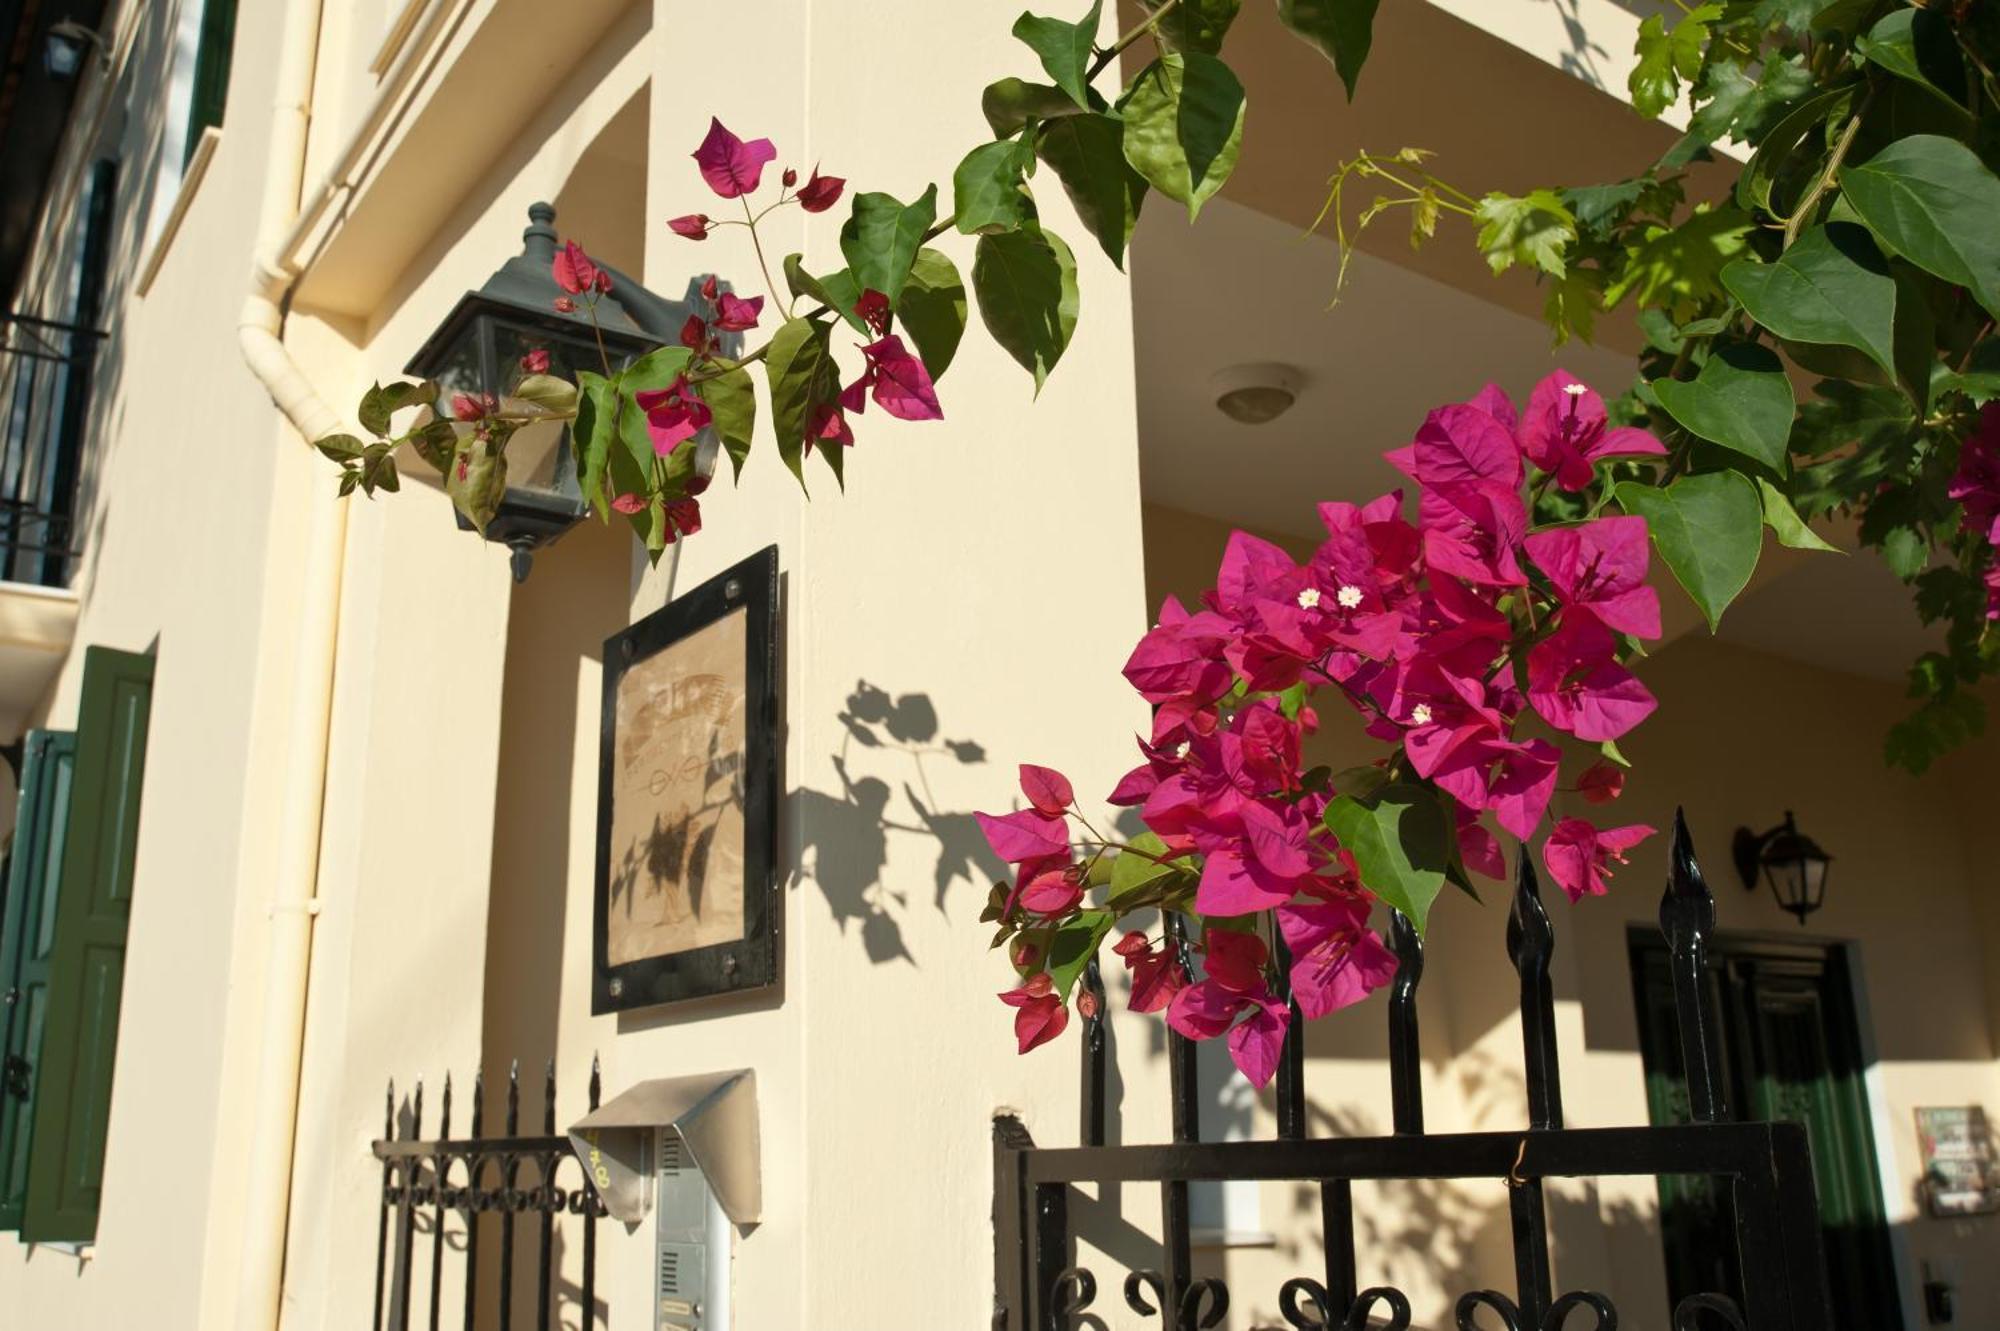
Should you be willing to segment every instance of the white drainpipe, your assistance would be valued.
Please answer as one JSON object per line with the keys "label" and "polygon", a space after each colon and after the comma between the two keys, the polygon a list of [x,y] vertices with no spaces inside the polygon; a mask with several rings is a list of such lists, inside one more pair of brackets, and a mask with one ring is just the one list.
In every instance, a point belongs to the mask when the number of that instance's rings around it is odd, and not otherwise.
{"label": "white drainpipe", "polygon": [[[287,1232],[314,915],[318,912],[317,882],[349,503],[334,498],[330,484],[309,496],[301,620],[287,731],[275,874],[270,899],[266,975],[249,1148],[235,1324],[239,1331],[273,1331],[280,1323]],[[297,431],[308,442],[345,428],[341,416],[327,405],[282,343],[284,302],[304,269],[296,257],[331,203],[353,188],[381,131],[443,47],[440,30],[464,17],[468,0],[434,6],[428,22],[412,36],[324,180],[301,207],[323,0],[289,0],[278,63],[276,101],[251,287],[238,318],[238,338],[244,360]]]}

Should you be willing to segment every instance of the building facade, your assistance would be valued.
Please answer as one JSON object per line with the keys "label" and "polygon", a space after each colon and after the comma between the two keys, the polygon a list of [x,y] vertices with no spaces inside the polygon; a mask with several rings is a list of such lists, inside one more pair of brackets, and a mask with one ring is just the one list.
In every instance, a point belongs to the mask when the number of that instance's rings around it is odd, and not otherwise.
{"label": "building facade", "polygon": [[[483,1289],[474,1321],[498,1326],[499,1237],[459,1222],[383,1260],[384,1094],[396,1133],[432,1134],[447,1072],[462,1124],[479,1075],[490,1135],[515,1064],[531,1129],[552,1081],[558,1132],[580,1117],[594,1064],[607,1100],[652,1079],[754,1070],[761,1217],[731,1237],[730,1323],[739,1328],[991,1326],[996,1290],[993,1119],[1011,1114],[1048,1145],[1073,1140],[1079,1104],[1073,1043],[1015,1057],[979,913],[1000,874],[970,815],[1007,806],[1016,761],[1052,763],[1091,793],[1112,788],[1146,712],[1118,671],[1163,596],[1199,594],[1232,527],[1309,548],[1316,500],[1390,489],[1380,457],[1432,406],[1494,380],[1519,393],[1553,365],[1532,282],[1492,279],[1471,247],[1369,239],[1340,308],[1324,311],[1339,256],[1308,230],[1333,164],[1360,148],[1432,147],[1477,190],[1555,175],[1607,180],[1657,156],[1671,134],[1619,101],[1643,3],[1419,0],[1384,7],[1368,84],[1350,109],[1323,65],[1256,6],[1231,39],[1254,125],[1235,179],[1192,229],[1162,206],[1143,219],[1125,270],[1080,244],[1082,318],[1042,392],[976,331],[943,384],[942,424],[870,423],[841,492],[817,482],[810,502],[767,450],[707,496],[707,529],[651,566],[622,526],[578,525],[514,582],[506,549],[459,530],[437,478],[412,459],[401,494],[336,500],[333,469],[302,442],[337,429],[520,244],[530,204],[551,203],[559,231],[670,299],[717,271],[754,290],[758,260],[738,231],[693,246],[665,226],[708,198],[690,156],[711,117],[778,143],[784,163],[910,198],[986,135],[976,89],[1020,69],[1009,4],[780,0],[701,6],[678,0],[186,0],[17,5],[19,97],[0,126],[10,171],[37,200],[16,236],[0,404],[6,415],[0,707],[19,783],[7,920],[41,902],[47,948],[10,923],[11,964],[81,976],[83,893],[99,904],[90,984],[49,984],[0,1164],[0,1325],[355,1328],[408,1291]],[[1871,560],[1773,551],[1716,638],[1684,604],[1649,666],[1661,717],[1632,743],[1631,819],[1666,828],[1682,806],[1718,897],[1723,981],[1771,1051],[1741,1068],[1744,1091],[1803,1086],[1838,1101],[1847,1272],[1873,1269],[1883,1326],[1934,1324],[1925,1287],[1949,1288],[1959,1326],[2000,1320],[1999,1218],[1931,1214],[1918,1110],[2000,1107],[2000,858],[1989,738],[1919,779],[1886,770],[1879,751],[1919,638],[1901,588]],[[766,990],[594,1016],[591,1009],[604,641],[768,545],[779,551],[779,981]],[[1665,837],[1638,851],[1606,899],[1555,909],[1557,1033],[1572,1126],[1632,1125],[1674,1113],[1649,989]],[[1522,1129],[1521,1036],[1501,902],[1442,904],[1420,999],[1431,1131]],[[1504,1188],[1357,1184],[1354,1203],[1364,1279],[1409,1290],[1417,1326],[1449,1326],[1455,1295],[1512,1279]],[[1648,1179],[1550,1182],[1558,1282],[1614,1293],[1628,1326],[1665,1329],[1677,1196]],[[1294,1186],[1231,1181],[1197,1194],[1197,1264],[1231,1285],[1230,1327],[1282,1326],[1277,1290],[1316,1261],[1318,1206]],[[655,1326],[653,1227],[598,1224],[588,1286],[577,1225],[565,1218],[543,1290],[533,1225],[520,1226],[514,1314],[543,1298],[560,1326]],[[1381,1000],[1317,1023],[1306,1044],[1315,1135],[1390,1131]],[[1730,836],[1790,811],[1838,860],[1823,908],[1799,925],[1730,868]],[[1112,981],[1113,1141],[1164,1141],[1170,1128],[1158,1026],[1127,1013]],[[1271,361],[1296,367],[1299,405],[1269,427],[1233,424],[1213,408],[1216,372]],[[1158,1243],[1158,1203],[1137,1188],[1097,1198],[1077,1237],[1117,1266]],[[1204,1134],[1271,1136],[1273,1103],[1202,1056]],[[1605,386],[1630,377],[1637,333],[1613,326],[1562,363]],[[793,213],[776,234],[814,270],[837,261],[836,228]],[[62,22],[82,31],[66,75],[41,55]],[[1506,97],[1507,119],[1463,115],[1464,100]],[[1829,1041],[1796,1077],[1782,1054]]]}

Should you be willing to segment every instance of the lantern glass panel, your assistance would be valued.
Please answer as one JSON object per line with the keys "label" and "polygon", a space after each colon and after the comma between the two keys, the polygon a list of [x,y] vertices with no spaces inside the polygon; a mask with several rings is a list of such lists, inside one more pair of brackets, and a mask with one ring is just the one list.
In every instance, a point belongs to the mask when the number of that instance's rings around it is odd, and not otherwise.
{"label": "lantern glass panel", "polygon": [[[491,322],[496,383],[489,390],[497,396],[512,388],[523,374],[521,359],[532,351],[543,350],[549,354],[549,373],[574,383],[579,369],[602,373],[602,364],[594,340],[569,336],[548,328],[496,319]],[[580,497],[567,422],[541,422],[520,427],[509,440],[507,448],[508,488]]]}

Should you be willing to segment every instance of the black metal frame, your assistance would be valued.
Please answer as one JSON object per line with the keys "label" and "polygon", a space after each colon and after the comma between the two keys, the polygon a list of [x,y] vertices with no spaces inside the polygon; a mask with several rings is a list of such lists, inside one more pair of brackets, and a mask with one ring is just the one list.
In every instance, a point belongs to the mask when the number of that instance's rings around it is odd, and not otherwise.
{"label": "black metal frame", "polygon": [[0,370],[13,359],[14,375],[6,381],[6,400],[0,403],[0,513],[0,579],[50,586],[66,586],[76,552],[72,544],[75,501],[94,364],[105,332],[87,327],[0,311]]}
{"label": "black metal frame", "polygon": [[[778,551],[776,545],[767,547],[682,595],[605,642],[593,926],[592,1013],[598,1014],[768,986],[777,983],[781,955],[782,905],[775,869],[776,842],[778,689],[777,680]],[[612,967],[608,959],[617,691],[628,669],[739,610],[746,615],[745,736],[741,774],[744,824],[743,869],[743,936],[739,939]]]}
{"label": "black metal frame", "polygon": [[[480,1300],[479,1237],[484,1216],[497,1212],[500,1231],[499,1267],[494,1294],[500,1331],[513,1329],[517,1216],[534,1216],[538,1258],[536,1331],[548,1331],[555,1322],[555,1229],[558,1215],[578,1216],[581,1229],[579,1331],[591,1331],[598,1324],[595,1289],[596,1221],[608,1214],[565,1136],[557,1135],[555,1072],[551,1059],[544,1088],[543,1136],[519,1136],[519,1062],[509,1068],[503,1137],[483,1138],[483,1074],[475,1078],[468,1138],[451,1137],[452,1083],[445,1077],[437,1139],[423,1140],[423,1085],[417,1082],[405,1131],[397,1135],[395,1082],[389,1082],[383,1137],[371,1145],[383,1169],[372,1331],[409,1331],[415,1284],[413,1261],[416,1236],[427,1224],[430,1249],[427,1318],[428,1331],[440,1331],[442,1313],[444,1236],[447,1213],[459,1213],[466,1229],[462,1302],[464,1331],[475,1331]],[[588,1087],[588,1109],[598,1108],[602,1081],[594,1059]],[[566,1189],[559,1180],[568,1161],[578,1181]]]}
{"label": "black metal frame", "polygon": [[[1707,936],[1714,930],[1714,904],[1678,813],[1660,922],[1667,940],[1693,1123],[1671,1126],[1588,1129],[1564,1128],[1549,964],[1555,937],[1528,854],[1520,854],[1506,944],[1520,983],[1529,1128],[1525,1132],[1424,1133],[1416,997],[1422,973],[1422,942],[1407,919],[1392,912],[1390,944],[1400,963],[1387,1002],[1395,1136],[1311,1139],[1306,1132],[1302,1019],[1295,1004],[1277,1076],[1277,1140],[1201,1143],[1191,1041],[1169,1031],[1167,1039],[1173,1142],[1165,1145],[1105,1146],[1106,1031],[1101,1016],[1083,1021],[1081,1147],[1038,1148],[1017,1118],[995,1122],[996,1331],[1047,1331],[1103,1323],[1087,1312],[1097,1297],[1096,1275],[1075,1263],[1067,1209],[1074,1184],[1158,1183],[1162,1190],[1163,1240],[1161,1269],[1131,1271],[1122,1288],[1127,1307],[1176,1331],[1220,1325],[1230,1301],[1223,1281],[1192,1276],[1187,1200],[1190,1181],[1242,1179],[1315,1182],[1321,1191],[1324,1270],[1286,1281],[1279,1293],[1280,1311],[1297,1331],[1359,1331],[1386,1314],[1390,1331],[1410,1327],[1410,1301],[1393,1287],[1359,1288],[1351,1194],[1354,1179],[1491,1179],[1507,1184],[1515,1264],[1514,1291],[1472,1290],[1458,1299],[1454,1318],[1460,1330],[1554,1331],[1587,1325],[1570,1315],[1587,1308],[1595,1331],[1614,1331],[1619,1316],[1609,1297],[1591,1290],[1558,1292],[1552,1277],[1542,1181],[1550,1177],[1708,1174],[1734,1188],[1742,1269],[1757,1272],[1740,1307],[1723,1292],[1692,1294],[1672,1310],[1673,1331],[1823,1331],[1831,1322],[1808,1142],[1798,1123],[1730,1123],[1703,976]],[[1104,1012],[1102,981],[1093,961],[1083,977]]]}

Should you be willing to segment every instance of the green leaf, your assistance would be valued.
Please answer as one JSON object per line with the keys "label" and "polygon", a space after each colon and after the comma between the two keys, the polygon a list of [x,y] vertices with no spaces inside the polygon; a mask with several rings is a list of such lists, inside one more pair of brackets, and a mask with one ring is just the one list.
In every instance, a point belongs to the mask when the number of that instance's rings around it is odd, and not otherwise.
{"label": "green leaf", "polygon": [[1800,517],[1789,499],[1765,478],[1759,476],[1756,481],[1760,496],[1765,524],[1770,527],[1779,543],[1790,548],[1838,553],[1844,553],[1817,535]]}
{"label": "green leaf", "polygon": [[897,314],[898,323],[915,344],[919,356],[934,382],[941,378],[952,361],[967,321],[967,294],[956,265],[940,251],[926,247],[918,253]]}
{"label": "green leaf", "polygon": [[1089,109],[1088,82],[1087,76],[1101,8],[1102,0],[1093,0],[1090,10],[1081,21],[1073,23],[1024,12],[1013,25],[1012,35],[1034,50],[1053,83],[1064,91],[1079,108]]}
{"label": "green leaf", "polygon": [[1641,24],[1634,49],[1638,59],[1627,80],[1634,106],[1643,116],[1656,117],[1679,99],[1681,81],[1692,81],[1700,71],[1711,24],[1724,13],[1720,4],[1703,4],[1687,12],[1671,30],[1665,28],[1662,14],[1649,15]]}
{"label": "green leaf", "polygon": [[1077,319],[1078,295],[1074,257],[1059,237],[1031,224],[1015,232],[978,238],[972,277],[983,321],[995,340],[1034,376],[1037,392],[1069,343]]}
{"label": "green leaf", "polygon": [[1986,715],[1984,701],[1969,691],[1957,690],[1927,702],[1909,717],[1893,726],[1885,742],[1885,759],[1891,765],[1900,767],[1920,776],[1935,759],[1980,735],[1984,730]]}
{"label": "green leaf", "polygon": [[1575,220],[1560,194],[1545,187],[1517,197],[1491,192],[1475,208],[1475,219],[1480,226],[1476,242],[1496,275],[1519,263],[1560,279],[1566,272],[1565,250],[1576,237]]}
{"label": "green leaf", "polygon": [[1651,385],[1661,404],[1677,422],[1697,436],[1728,447],[1781,472],[1785,469],[1788,439],[1796,407],[1790,382],[1777,355],[1763,346],[1739,343],[1714,350],[1693,381],[1655,380]]}
{"label": "green leaf", "polygon": [[1725,265],[1745,250],[1756,223],[1739,209],[1725,207],[1696,212],[1676,227],[1647,226],[1639,243],[1628,248],[1622,276],[1606,290],[1606,307],[1614,307],[1632,294],[1640,308],[1659,307],[1681,320],[1723,292],[1718,278]]}
{"label": "green leaf", "polygon": [[734,478],[739,481],[742,468],[752,446],[756,413],[756,398],[748,370],[738,365],[731,365],[724,373],[700,383],[695,390],[711,410],[714,428],[732,464]]}
{"label": "green leaf", "polygon": [[619,403],[617,386],[610,380],[590,371],[580,371],[578,375],[579,399],[576,418],[571,427],[571,443],[576,455],[580,489],[601,518],[607,518],[610,511],[604,488],[608,458],[615,435]]}
{"label": "green leaf", "polygon": [[1033,157],[1025,141],[1009,139],[983,144],[970,151],[954,172],[955,227],[964,235],[993,234],[1015,230],[1035,215],[1023,174]]}
{"label": "green leaf", "polygon": [[[1219,52],[1225,35],[1240,11],[1242,0],[1181,0],[1155,24],[1161,40],[1171,50],[1193,50],[1213,55]],[[1151,11],[1159,9],[1164,0],[1142,0]]]}
{"label": "green leaf", "polygon": [[441,474],[449,467],[456,450],[457,435],[452,422],[445,418],[435,418],[407,436],[409,443],[418,456]]}
{"label": "green leaf", "polygon": [[1164,857],[1167,853],[1166,844],[1155,834],[1149,831],[1140,833],[1130,841],[1131,850],[1120,852],[1113,861],[1107,907],[1120,913],[1132,909],[1131,903],[1146,893],[1149,886],[1178,872],[1174,866],[1148,856]]}
{"label": "green leaf", "polygon": [[1911,525],[1898,525],[1890,528],[1880,536],[1879,547],[1884,562],[1897,577],[1906,581],[1912,580],[1925,570],[1929,563],[1930,547],[1920,530]]}
{"label": "green leaf", "polygon": [[685,371],[692,354],[688,348],[677,346],[662,346],[642,357],[619,374],[617,381],[622,392],[628,397],[640,391],[656,391],[666,388]]}
{"label": "green leaf", "polygon": [[507,464],[504,455],[505,431],[495,431],[482,434],[468,434],[460,440],[454,464],[445,472],[445,489],[456,509],[475,529],[483,533],[495,515],[506,485]]}
{"label": "green leaf", "polygon": [[1351,103],[1361,70],[1369,54],[1372,43],[1372,28],[1379,0],[1279,0],[1279,18],[1293,32],[1317,48],[1333,63]]}
{"label": "green leaf", "polygon": [[1617,484],[1615,497],[1626,513],[1646,517],[1655,546],[1714,631],[1725,609],[1749,582],[1762,548],[1762,504],[1750,481],[1734,471],[1681,477],[1663,490],[1635,480]]}
{"label": "green leaf", "polygon": [[518,399],[552,415],[565,416],[577,410],[578,392],[576,386],[556,376],[544,374],[533,374],[524,377],[509,396]]}
{"label": "green leaf", "polygon": [[1689,122],[1688,132],[1661,158],[1660,166],[1670,169],[1683,167],[1714,143],[1732,134],[1742,141],[1754,141],[1761,137],[1757,132],[1777,108],[1789,104],[1812,89],[1812,79],[1802,58],[1765,56],[1755,79],[1739,61],[1713,61],[1706,67],[1693,95],[1698,105]]}
{"label": "green leaf", "polygon": [[1246,104],[1245,92],[1233,72],[1217,58],[1197,52],[1174,52],[1157,59],[1134,79],[1122,105],[1124,156],[1134,170],[1164,194],[1186,205],[1192,221],[1203,204],[1221,188],[1234,168],[1240,152]]}
{"label": "green leaf", "polygon": [[769,387],[774,432],[781,458],[804,488],[803,466],[806,429],[814,405],[836,399],[839,391],[838,370],[831,351],[831,329],[824,319],[799,319],[788,320],[773,334],[765,359]]}
{"label": "green leaf", "polygon": [[1583,232],[1596,233],[1614,221],[1623,210],[1638,201],[1645,187],[1645,181],[1633,179],[1613,184],[1566,188],[1558,192],[1562,202],[1572,215],[1576,226]]}
{"label": "green leaf", "polygon": [[2000,180],[1962,142],[1934,135],[1913,135],[1890,144],[1865,163],[1845,168],[1839,179],[1844,197],[1886,249],[1944,280],[1966,288],[1989,314],[2000,319],[2000,197]]}
{"label": "green leaf", "polygon": [[1404,913],[1422,934],[1426,926],[1428,911],[1443,885],[1454,842],[1450,821],[1436,795],[1422,787],[1401,782],[1385,786],[1365,797],[1340,795],[1327,804],[1323,822],[1355,860],[1364,886],[1391,907]]}
{"label": "green leaf", "polygon": [[816,278],[804,271],[802,254],[791,254],[782,263],[788,288],[794,297],[815,300],[837,314],[857,332],[867,335],[872,331],[856,311],[861,292],[849,270],[843,269],[836,273]]}
{"label": "green leaf", "polygon": [[1855,40],[1854,50],[1871,63],[1918,86],[1965,118],[1971,119],[1962,101],[1965,91],[1965,68],[1949,20],[1932,10],[1912,7],[1894,10]]}
{"label": "green leaf", "polygon": [[982,110],[996,138],[1005,139],[1016,135],[1032,120],[1048,120],[1085,113],[1087,108],[1080,106],[1063,90],[1051,85],[1028,83],[1010,76],[987,86],[982,95]]}
{"label": "green leaf", "polygon": [[840,247],[860,292],[874,290],[882,293],[894,308],[899,299],[918,249],[936,216],[936,185],[932,185],[913,203],[905,205],[886,193],[866,192],[855,196],[852,213],[840,232]]}
{"label": "green leaf", "polygon": [[1075,984],[1114,923],[1115,916],[1108,910],[1085,910],[1054,930],[1048,946],[1047,969],[1058,993],[1067,1001]]}
{"label": "green leaf", "polygon": [[362,440],[352,435],[344,434],[333,434],[314,441],[314,447],[326,457],[338,463],[361,455],[366,447]]}
{"label": "green leaf", "polygon": [[1982,404],[2000,397],[2000,340],[1989,339],[1974,346],[1962,370],[1943,373],[1934,380],[1933,387],[1936,393],[1951,391],[1963,393],[1975,403]]}
{"label": "green leaf", "polygon": [[1079,217],[1117,267],[1123,269],[1125,251],[1139,215],[1147,188],[1146,179],[1133,170],[1123,154],[1124,124],[1109,114],[1093,113],[1067,117],[1045,125],[1038,136],[1037,154],[1055,171]]}
{"label": "green leaf", "polygon": [[1799,103],[1758,140],[1756,150],[1739,176],[1734,194],[1738,205],[1746,209],[1763,209],[1783,216],[1795,202],[1794,194],[1806,188],[1805,181],[1824,154],[1824,143],[1816,144],[1813,153],[1799,154],[1809,137],[1835,115],[1844,113],[1854,94],[1851,88],[1828,89]]}
{"label": "green leaf", "polygon": [[390,419],[394,412],[407,407],[433,404],[437,400],[439,389],[435,383],[427,380],[421,382],[401,381],[385,386],[377,383],[363,396],[356,416],[365,430],[378,437],[386,436],[390,429]]}
{"label": "green leaf", "polygon": [[1788,341],[1847,346],[1861,351],[1890,374],[1894,374],[1894,325],[1897,288],[1882,257],[1863,230],[1848,224],[1830,224],[1809,229],[1771,265],[1743,257],[1723,270],[1722,284],[1757,322]]}

